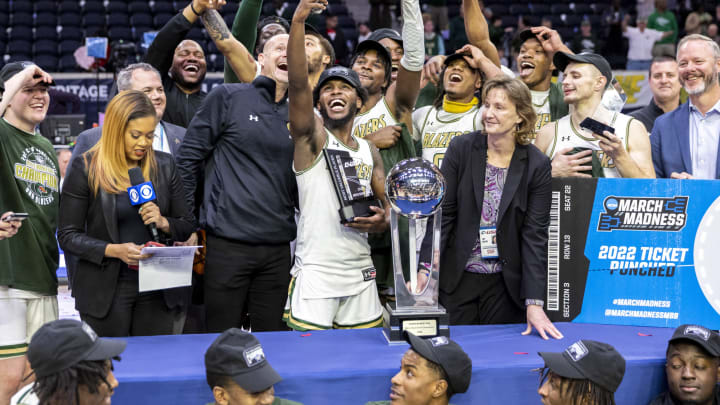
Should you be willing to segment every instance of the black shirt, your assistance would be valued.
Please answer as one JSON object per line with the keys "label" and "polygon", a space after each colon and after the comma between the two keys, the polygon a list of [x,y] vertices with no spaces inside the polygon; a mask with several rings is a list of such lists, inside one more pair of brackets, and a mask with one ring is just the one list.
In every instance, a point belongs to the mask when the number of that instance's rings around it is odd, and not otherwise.
{"label": "black shirt", "polygon": [[648,133],[652,132],[653,127],[654,125],[655,119],[664,113],[664,111],[656,105],[653,98],[648,105],[633,112],[629,114],[631,116],[637,119],[643,123]]}
{"label": "black shirt", "polygon": [[131,205],[127,192],[116,194],[116,203],[118,226],[118,232],[121,243],[126,243],[131,242],[139,245],[143,245],[152,239],[150,234],[143,222],[137,207]]}
{"label": "black shirt", "polygon": [[175,49],[191,29],[192,25],[181,12],[174,17],[160,30],[147,51],[146,62],[155,67],[160,73],[166,96],[166,107],[163,117],[163,121],[187,128],[191,120],[199,108],[207,93],[203,91],[188,94],[179,89],[168,73],[172,65]]}
{"label": "black shirt", "polygon": [[[199,207],[199,223],[211,234],[249,244],[279,244],[293,241],[296,233],[294,214],[297,198],[297,186],[292,167],[294,147],[288,128],[288,107],[285,97],[281,102],[275,103],[275,81],[262,75],[249,84],[226,84],[215,87],[208,95],[190,125],[176,158],[178,169],[184,183],[189,207],[194,210]],[[204,180],[203,201],[195,201],[195,189]],[[200,174],[203,166],[206,171],[202,179]]]}

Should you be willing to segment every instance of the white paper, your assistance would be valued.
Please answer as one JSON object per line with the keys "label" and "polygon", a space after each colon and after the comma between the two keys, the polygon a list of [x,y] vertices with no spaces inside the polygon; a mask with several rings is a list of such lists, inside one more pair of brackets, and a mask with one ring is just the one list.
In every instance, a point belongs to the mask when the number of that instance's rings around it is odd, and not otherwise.
{"label": "white paper", "polygon": [[185,286],[191,286],[193,260],[196,249],[202,246],[148,247],[142,249],[142,254],[153,254],[151,258],[139,261],[139,291],[141,292]]}

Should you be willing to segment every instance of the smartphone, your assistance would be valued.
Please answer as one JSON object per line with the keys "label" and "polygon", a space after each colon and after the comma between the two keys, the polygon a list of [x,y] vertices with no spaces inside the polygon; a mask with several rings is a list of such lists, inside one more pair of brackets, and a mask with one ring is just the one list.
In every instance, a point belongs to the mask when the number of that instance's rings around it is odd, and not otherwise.
{"label": "smartphone", "polygon": [[614,128],[589,117],[587,117],[579,124],[581,128],[586,129],[590,131],[599,136],[606,138],[608,138],[604,136],[604,130],[614,134]]}
{"label": "smartphone", "polygon": [[29,215],[28,213],[15,213],[2,218],[2,220],[6,222],[17,221],[21,221],[26,219],[30,216]]}

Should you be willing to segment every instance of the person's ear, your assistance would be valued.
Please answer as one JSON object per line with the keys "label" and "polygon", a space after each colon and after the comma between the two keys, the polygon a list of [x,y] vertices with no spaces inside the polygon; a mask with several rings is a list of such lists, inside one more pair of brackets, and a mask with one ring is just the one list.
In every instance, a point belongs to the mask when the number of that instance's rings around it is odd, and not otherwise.
{"label": "person's ear", "polygon": [[359,111],[362,108],[363,104],[362,98],[358,95],[356,99],[356,106]]}
{"label": "person's ear", "polygon": [[229,402],[229,398],[230,400],[228,393],[225,389],[225,388],[219,386],[215,386],[214,388],[213,386],[213,394],[215,401],[216,404],[221,405],[227,405]]}
{"label": "person's ear", "polygon": [[598,91],[602,93],[606,87],[607,83],[607,79],[604,75],[600,75],[597,85],[597,87]]}
{"label": "person's ear", "polygon": [[261,67],[264,67],[264,58],[265,58],[263,53],[259,53],[257,57],[257,60]]}
{"label": "person's ear", "polygon": [[447,390],[448,388],[448,384],[446,380],[442,379],[435,381],[435,385],[432,393],[432,397],[435,398],[440,398],[446,395]]}
{"label": "person's ear", "polygon": [[331,63],[330,56],[325,54],[325,55],[322,56],[322,64],[327,65],[329,65]]}

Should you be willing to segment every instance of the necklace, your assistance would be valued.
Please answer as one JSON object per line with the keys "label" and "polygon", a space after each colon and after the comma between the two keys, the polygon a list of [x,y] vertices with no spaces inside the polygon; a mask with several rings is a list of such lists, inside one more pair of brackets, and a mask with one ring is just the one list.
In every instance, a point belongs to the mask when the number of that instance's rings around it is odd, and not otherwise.
{"label": "necklace", "polygon": [[544,106],[548,102],[549,98],[549,93],[548,96],[545,97],[544,101],[540,104],[535,104],[533,101],[532,105],[535,107],[539,108]]}

